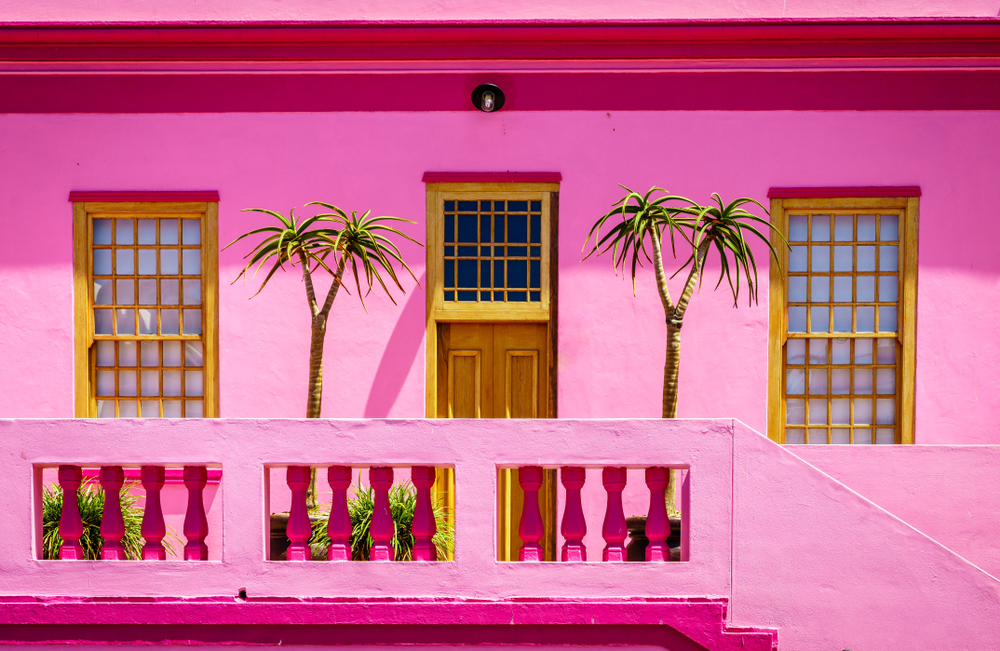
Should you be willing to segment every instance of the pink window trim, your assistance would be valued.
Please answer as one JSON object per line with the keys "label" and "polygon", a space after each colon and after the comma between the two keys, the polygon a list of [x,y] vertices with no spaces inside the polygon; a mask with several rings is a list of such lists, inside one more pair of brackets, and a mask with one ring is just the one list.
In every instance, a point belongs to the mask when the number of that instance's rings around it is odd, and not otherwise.
{"label": "pink window trim", "polygon": [[[183,484],[183,477],[184,469],[179,467],[177,468],[165,468],[165,484]],[[125,482],[139,482],[141,479],[141,468],[124,468]],[[207,472],[208,484],[218,484],[221,482],[222,472],[222,468],[208,468]],[[85,468],[81,471],[84,482],[92,482],[98,479],[100,472],[100,468]]]}
{"label": "pink window trim", "polygon": [[771,187],[768,192],[768,198],[837,198],[860,197],[866,198],[871,197],[922,197],[921,188],[917,186],[847,186],[845,187]]}
{"label": "pink window trim", "polygon": [[218,191],[210,190],[203,191],[71,191],[69,195],[70,202],[184,202],[216,202],[220,201]]}
{"label": "pink window trim", "polygon": [[562,179],[561,173],[557,172],[425,172],[422,179],[423,183],[493,183],[498,182],[521,183],[559,183]]}

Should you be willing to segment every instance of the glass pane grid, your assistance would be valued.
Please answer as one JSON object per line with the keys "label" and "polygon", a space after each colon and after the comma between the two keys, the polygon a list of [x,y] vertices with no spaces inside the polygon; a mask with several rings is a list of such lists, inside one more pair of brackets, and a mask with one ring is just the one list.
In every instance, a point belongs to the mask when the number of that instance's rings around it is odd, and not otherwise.
{"label": "glass pane grid", "polygon": [[541,201],[488,200],[446,200],[444,204],[444,301],[449,302],[477,302],[484,303],[541,302],[541,236],[542,228]]}

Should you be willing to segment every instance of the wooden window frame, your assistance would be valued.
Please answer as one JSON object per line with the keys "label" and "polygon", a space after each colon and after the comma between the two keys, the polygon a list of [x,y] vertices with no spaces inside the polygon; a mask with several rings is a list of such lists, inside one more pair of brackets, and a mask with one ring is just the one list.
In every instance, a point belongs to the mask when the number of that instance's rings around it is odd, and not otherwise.
{"label": "wooden window frame", "polygon": [[788,235],[788,214],[794,210],[822,211],[895,209],[903,212],[899,229],[899,245],[901,249],[899,263],[900,284],[897,332],[900,353],[897,393],[899,417],[897,443],[914,444],[915,407],[914,403],[917,278],[917,236],[919,221],[919,188],[823,189],[804,188],[800,189],[771,189],[771,206],[772,242],[778,254],[778,264],[771,263],[769,297],[768,407],[767,436],[779,444],[785,444],[784,354],[788,336],[788,317],[786,287],[789,251],[781,237]]}
{"label": "wooden window frame", "polygon": [[[203,215],[201,222],[201,252],[203,372],[203,418],[219,418],[218,327],[218,194],[213,192],[179,192],[159,193],[73,192],[70,196],[73,208],[74,256],[74,362],[75,416],[79,418],[97,418],[95,391],[95,345],[93,306],[93,241],[91,213],[199,213]],[[137,340],[164,340],[161,335],[133,336]]]}

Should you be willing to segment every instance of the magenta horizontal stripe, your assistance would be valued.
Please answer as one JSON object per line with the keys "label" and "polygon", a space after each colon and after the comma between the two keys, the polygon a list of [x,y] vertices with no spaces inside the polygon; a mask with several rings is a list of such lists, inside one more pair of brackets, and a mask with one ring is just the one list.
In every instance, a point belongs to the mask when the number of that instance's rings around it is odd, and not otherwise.
{"label": "magenta horizontal stripe", "polygon": [[557,172],[425,172],[422,179],[423,183],[491,183],[500,182],[523,183],[559,183],[562,179],[561,173]]}
{"label": "magenta horizontal stripe", "polygon": [[[183,468],[164,468],[165,483],[170,484],[183,484]],[[141,468],[124,468],[125,480],[131,482],[141,482]],[[221,482],[222,474],[222,468],[207,468],[207,478],[209,484],[217,484]],[[83,479],[91,481],[98,481],[100,471],[99,468],[84,468],[82,471]]]}
{"label": "magenta horizontal stripe", "polygon": [[216,202],[220,201],[218,191],[70,191],[69,201],[74,202],[84,201],[99,202]]}
{"label": "magenta horizontal stripe", "polygon": [[922,197],[920,186],[847,186],[845,187],[771,187],[768,192],[768,198],[842,198],[895,197]]}

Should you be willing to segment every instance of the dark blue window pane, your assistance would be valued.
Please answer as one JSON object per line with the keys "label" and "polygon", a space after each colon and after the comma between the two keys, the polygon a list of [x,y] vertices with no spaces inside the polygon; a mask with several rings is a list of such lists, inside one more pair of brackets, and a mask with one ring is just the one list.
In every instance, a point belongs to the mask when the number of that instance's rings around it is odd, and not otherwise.
{"label": "dark blue window pane", "polygon": [[507,243],[527,243],[527,215],[508,215],[508,226]]}
{"label": "dark blue window pane", "polygon": [[480,212],[487,212],[491,211],[491,206],[492,202],[490,201],[481,201],[480,204]]}
{"label": "dark blue window pane", "polygon": [[505,212],[505,201],[493,201],[493,212]]}
{"label": "dark blue window pane", "polygon": [[496,291],[495,293],[494,291],[494,301],[503,301],[504,299],[504,292],[500,291]]}
{"label": "dark blue window pane", "polygon": [[494,256],[501,257],[505,255],[505,248],[503,247],[494,247]]}
{"label": "dark blue window pane", "polygon": [[532,201],[531,204],[531,211],[536,212],[540,211],[541,209],[541,202],[539,201]]}
{"label": "dark blue window pane", "polygon": [[521,246],[509,246],[508,249],[508,256],[513,257],[527,257],[527,247]]}
{"label": "dark blue window pane", "polygon": [[527,260],[508,260],[508,277],[507,288],[527,288]]}
{"label": "dark blue window pane", "polygon": [[491,242],[491,219],[490,215],[480,215],[480,242],[487,243]]}
{"label": "dark blue window pane", "polygon": [[444,300],[447,301],[454,301],[455,297],[455,292],[453,291],[445,291],[444,294]]}
{"label": "dark blue window pane", "polygon": [[480,263],[480,270],[481,274],[480,287],[488,288],[492,286],[491,281],[491,262],[488,260],[482,260]]}
{"label": "dark blue window pane", "polygon": [[463,288],[470,287],[474,288],[478,286],[477,281],[476,260],[458,260],[458,287]]}
{"label": "dark blue window pane", "polygon": [[478,201],[458,201],[458,212],[478,212]]}
{"label": "dark blue window pane", "polygon": [[470,301],[475,302],[477,299],[477,291],[458,291],[458,301]]}
{"label": "dark blue window pane", "polygon": [[485,292],[481,292],[481,300],[484,301],[489,301],[491,300],[492,292],[488,292],[484,291]]}
{"label": "dark blue window pane", "polygon": [[530,215],[531,229],[531,243],[540,244],[541,238],[541,215]]}
{"label": "dark blue window pane", "polygon": [[493,241],[497,243],[502,243],[505,241],[504,234],[504,226],[505,218],[503,214],[494,216],[494,236]]}
{"label": "dark blue window pane", "polygon": [[490,256],[491,254],[492,247],[486,246],[482,247],[481,246],[481,250],[480,255],[485,256]]}
{"label": "dark blue window pane", "polygon": [[504,288],[504,263],[502,260],[498,260],[494,262],[494,280],[493,287],[498,288]]}
{"label": "dark blue window pane", "polygon": [[455,209],[455,202],[453,201],[445,201],[444,204],[444,210],[447,211],[454,211]]}
{"label": "dark blue window pane", "polygon": [[540,257],[540,247],[531,247],[531,256],[534,257]]}
{"label": "dark blue window pane", "polygon": [[540,302],[540,292],[538,291],[533,291],[531,292],[530,293],[530,298],[531,302]]}
{"label": "dark blue window pane", "polygon": [[540,289],[540,261],[536,260],[532,260],[530,263],[530,275],[531,283],[530,287],[533,289]]}
{"label": "dark blue window pane", "polygon": [[466,257],[475,257],[478,251],[478,247],[472,246],[458,246],[458,255]]}
{"label": "dark blue window pane", "polygon": [[445,246],[444,249],[444,255],[447,256],[454,256],[455,254],[455,247],[453,246]]}
{"label": "dark blue window pane", "polygon": [[453,288],[455,285],[455,264],[454,260],[444,260],[444,286],[448,288]]}
{"label": "dark blue window pane", "polygon": [[454,242],[455,218],[453,214],[445,214],[445,242]]}
{"label": "dark blue window pane", "polygon": [[458,242],[470,242],[474,243],[478,241],[477,234],[477,219],[475,215],[458,215]]}
{"label": "dark blue window pane", "polygon": [[515,292],[507,292],[507,302],[527,302],[527,292],[521,291]]}
{"label": "dark blue window pane", "polygon": [[508,201],[508,212],[527,212],[528,206],[528,201]]}

